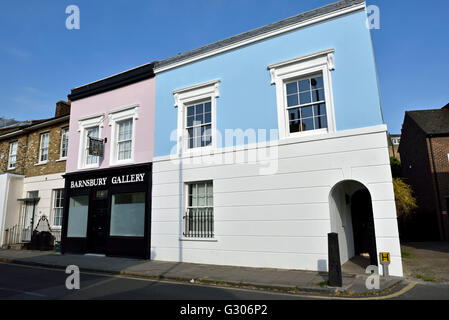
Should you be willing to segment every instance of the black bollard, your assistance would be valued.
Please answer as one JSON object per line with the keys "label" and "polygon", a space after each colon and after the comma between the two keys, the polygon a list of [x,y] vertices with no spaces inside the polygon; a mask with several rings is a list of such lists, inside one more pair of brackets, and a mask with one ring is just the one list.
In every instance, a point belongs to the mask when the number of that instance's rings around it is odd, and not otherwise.
{"label": "black bollard", "polygon": [[340,258],[339,252],[338,233],[328,233],[328,266],[329,270],[328,275],[328,286],[335,287],[342,287],[342,276]]}

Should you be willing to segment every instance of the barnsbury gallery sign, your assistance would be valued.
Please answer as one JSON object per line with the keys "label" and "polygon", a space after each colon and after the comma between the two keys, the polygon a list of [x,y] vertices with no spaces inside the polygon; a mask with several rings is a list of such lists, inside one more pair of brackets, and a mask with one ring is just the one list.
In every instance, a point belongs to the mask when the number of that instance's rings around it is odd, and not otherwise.
{"label": "barnsbury gallery sign", "polygon": [[117,176],[86,179],[74,181],[71,181],[70,188],[72,189],[76,188],[91,187],[102,186],[106,186],[110,177],[110,181],[113,185],[131,183],[144,182],[144,178],[146,173],[139,173],[135,174],[119,175]]}

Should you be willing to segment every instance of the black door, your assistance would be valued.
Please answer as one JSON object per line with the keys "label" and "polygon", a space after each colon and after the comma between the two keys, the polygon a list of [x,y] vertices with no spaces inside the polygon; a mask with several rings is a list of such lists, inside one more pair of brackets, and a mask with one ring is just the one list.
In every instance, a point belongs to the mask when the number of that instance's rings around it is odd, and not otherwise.
{"label": "black door", "polygon": [[108,212],[108,190],[97,190],[99,191],[94,191],[91,200],[89,215],[88,228],[88,252],[91,253],[104,254],[106,247],[107,229],[106,231]]}

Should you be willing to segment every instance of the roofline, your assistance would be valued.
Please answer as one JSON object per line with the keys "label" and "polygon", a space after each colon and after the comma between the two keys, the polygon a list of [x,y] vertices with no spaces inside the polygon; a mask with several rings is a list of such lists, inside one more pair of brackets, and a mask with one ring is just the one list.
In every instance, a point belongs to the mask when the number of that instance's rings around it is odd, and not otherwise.
{"label": "roofline", "polygon": [[343,0],[299,14],[295,16],[278,21],[225,39],[211,44],[206,45],[196,49],[179,54],[156,63],[154,71],[157,74],[180,66],[234,49],[243,46],[303,27],[364,9],[366,8],[365,0]]}
{"label": "roofline", "polygon": [[45,120],[36,124],[31,125],[19,130],[14,131],[3,135],[0,135],[0,140],[2,140],[16,136],[22,134],[44,127],[61,122],[63,122],[69,120],[70,116],[71,115],[63,115],[65,116],[56,117]]}
{"label": "roofline", "polygon": [[140,81],[153,77],[154,77],[154,68],[155,62],[151,62],[113,75],[75,88],[71,89],[71,93],[67,96],[70,101],[75,101],[84,98],[109,91]]}
{"label": "roofline", "polygon": [[442,109],[429,109],[427,110],[419,110],[405,111],[404,122],[405,124],[405,121],[406,117],[410,118],[415,124],[423,133],[425,137],[434,137],[449,136],[449,132],[445,133],[430,133],[426,132],[422,126],[412,117],[408,114],[411,112],[430,111],[437,111]]}

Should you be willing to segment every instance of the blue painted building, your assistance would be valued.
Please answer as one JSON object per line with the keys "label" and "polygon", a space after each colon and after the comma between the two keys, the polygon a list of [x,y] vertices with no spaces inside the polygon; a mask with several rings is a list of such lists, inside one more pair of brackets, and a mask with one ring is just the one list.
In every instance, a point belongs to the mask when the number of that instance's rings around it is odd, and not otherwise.
{"label": "blue painted building", "polygon": [[327,271],[327,235],[330,231],[339,233],[340,256],[343,263],[358,255],[369,258],[371,264],[377,264],[379,252],[390,252],[392,257],[390,274],[402,276],[402,267],[387,141],[387,129],[383,122],[373,49],[364,0],[345,0],[294,16],[170,58],[156,63],[156,103],[155,156],[153,166],[152,253],[153,259],[231,265],[301,269]]}

